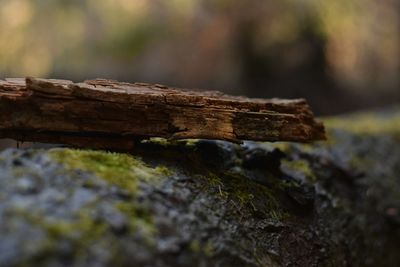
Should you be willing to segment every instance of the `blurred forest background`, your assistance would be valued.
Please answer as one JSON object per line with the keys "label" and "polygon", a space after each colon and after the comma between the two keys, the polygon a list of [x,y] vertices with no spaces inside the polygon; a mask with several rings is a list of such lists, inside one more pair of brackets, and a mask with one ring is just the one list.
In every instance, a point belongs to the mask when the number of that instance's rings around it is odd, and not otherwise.
{"label": "blurred forest background", "polygon": [[99,77],[128,81],[152,82],[182,87],[222,90],[227,93],[257,97],[307,98],[318,115],[325,115],[393,104],[400,101],[400,0],[337,0],[333,1],[311,0],[254,0],[238,1],[216,0],[0,0],[0,77],[32,76],[70,79],[76,81]]}

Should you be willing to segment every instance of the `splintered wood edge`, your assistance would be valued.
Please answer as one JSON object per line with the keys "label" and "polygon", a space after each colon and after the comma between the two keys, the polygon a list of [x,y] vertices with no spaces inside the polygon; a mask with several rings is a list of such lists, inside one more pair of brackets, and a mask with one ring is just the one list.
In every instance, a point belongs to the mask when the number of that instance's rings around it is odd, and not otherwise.
{"label": "splintered wood edge", "polygon": [[[8,78],[0,82],[0,100],[3,104],[0,126],[0,136],[26,141],[57,142],[80,146],[89,146],[91,142],[100,148],[130,147],[129,140],[140,138],[159,137],[178,139],[198,138],[226,140],[236,142],[243,140],[268,141],[292,141],[305,142],[325,140],[324,125],[316,120],[306,100],[302,99],[287,100],[283,99],[254,99],[237,96],[230,96],[217,91],[197,91],[174,88],[156,84],[128,83],[102,79],[90,80],[80,83],[65,80],[30,78]],[[116,113],[115,122],[103,121],[101,113]],[[142,121],[137,112],[151,117],[147,112],[155,112],[153,121]],[[8,119],[5,113],[18,113],[19,118],[12,120]],[[132,118],[124,116],[130,109]],[[127,121],[118,123],[122,119]],[[103,109],[97,110],[100,105]],[[134,123],[138,124],[136,129]]]}

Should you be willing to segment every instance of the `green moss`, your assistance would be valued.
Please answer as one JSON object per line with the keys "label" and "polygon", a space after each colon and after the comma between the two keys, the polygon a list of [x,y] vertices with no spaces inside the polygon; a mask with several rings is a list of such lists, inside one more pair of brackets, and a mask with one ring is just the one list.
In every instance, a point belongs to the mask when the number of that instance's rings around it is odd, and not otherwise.
{"label": "green moss", "polygon": [[157,137],[153,137],[146,140],[143,140],[142,143],[147,143],[156,144],[162,146],[166,146],[171,145],[172,142],[170,140],[163,138]]}
{"label": "green moss", "polygon": [[[317,141],[319,142],[309,143],[303,143],[295,144],[297,148],[302,152],[300,153],[306,153],[310,154],[314,152],[318,149],[318,145],[325,145],[326,143],[326,141]],[[329,139],[328,140],[329,142]]]}
{"label": "green moss", "polygon": [[107,231],[108,227],[104,222],[101,222],[92,217],[90,213],[90,209],[85,209],[85,208],[79,212],[76,219],[71,222],[65,221],[61,221],[51,222],[47,221],[47,225],[46,226],[49,231],[53,233],[54,237],[57,238],[63,235],[72,235],[78,231],[81,235],[80,242],[86,243],[92,240],[96,239],[100,237]]}
{"label": "green moss", "polygon": [[[127,154],[123,154],[88,150],[62,149],[50,150],[50,156],[58,162],[63,164],[67,170],[80,170],[90,172],[112,184],[127,190],[134,195],[137,191],[138,187],[140,181],[156,183],[162,180],[163,177],[172,175],[172,171],[164,166],[159,166],[155,168],[151,168],[139,159]],[[126,201],[119,201],[114,205],[128,218],[129,231],[137,231],[144,232],[142,236],[152,243],[152,238],[156,232],[156,228],[153,222],[152,216],[150,211],[142,207],[133,199]],[[47,229],[52,233],[56,235],[64,235],[74,231],[74,229],[81,229],[89,233],[96,233],[102,229],[92,222],[85,219],[85,217],[80,217],[78,222],[73,224],[62,222],[56,225],[48,225]],[[96,228],[98,231],[94,232]]]}
{"label": "green moss", "polygon": [[157,166],[154,170],[156,174],[164,176],[171,176],[175,173],[172,170],[165,166],[160,165],[158,166]]}
{"label": "green moss", "polygon": [[[206,190],[210,190],[214,188],[216,188],[218,192],[219,197],[223,198],[225,199],[229,197],[229,193],[224,190],[223,189],[224,185],[222,181],[218,176],[213,173],[209,173],[205,178],[207,180],[207,184],[203,187],[203,191]],[[203,178],[205,177],[201,177],[199,178]]]}
{"label": "green moss", "polygon": [[204,245],[203,249],[204,253],[207,257],[211,257],[215,255],[215,249],[213,243],[210,241],[206,241],[208,242]]}
{"label": "green moss", "polygon": [[211,257],[215,255],[215,249],[213,244],[210,240],[204,243],[203,243],[198,240],[192,240],[189,245],[189,249],[196,254],[201,254],[206,256],[207,257]]}
{"label": "green moss", "polygon": [[291,143],[287,142],[275,142],[270,144],[275,148],[276,148],[285,153],[287,153],[291,151],[292,147]]}
{"label": "green moss", "polygon": [[[35,247],[40,248],[40,253],[35,256],[36,258],[32,260],[38,263],[46,258],[40,256],[42,255],[48,255],[56,252],[60,243],[60,240],[64,240],[71,243],[73,248],[74,257],[78,258],[82,258],[86,257],[86,248],[91,246],[98,240],[102,238],[107,233],[108,227],[104,222],[99,222],[90,216],[90,211],[84,209],[75,218],[67,219],[60,219],[50,218],[29,213],[25,209],[24,214],[25,219],[34,226],[36,226],[45,231],[46,231],[47,235],[46,239],[42,242],[37,243]],[[28,261],[22,261],[22,266],[31,266],[30,263],[31,259]]]}
{"label": "green moss", "polygon": [[349,167],[350,169],[355,170],[367,170],[369,166],[370,166],[374,163],[367,159],[359,157],[358,156],[353,154],[351,158],[350,157]]}
{"label": "green moss", "polygon": [[154,144],[165,147],[171,146],[182,145],[186,145],[184,146],[195,148],[199,140],[197,139],[190,139],[176,140],[172,140],[164,138],[156,137],[152,137],[152,138],[145,140],[142,141],[142,143]]}
{"label": "green moss", "polygon": [[148,210],[144,209],[135,203],[125,202],[119,202],[116,206],[122,213],[126,215],[129,221],[129,230],[135,230],[140,229],[146,233],[146,237],[154,236],[158,232],[154,224],[152,214]]}
{"label": "green moss", "polygon": [[217,196],[226,199],[232,199],[239,209],[245,209],[250,208],[252,212],[259,211],[270,214],[272,218],[279,220],[283,218],[284,213],[280,208],[279,203],[275,197],[271,189],[265,186],[255,182],[240,174],[241,173],[228,172],[218,175],[211,173],[204,177],[207,181],[207,186],[206,190],[213,190],[217,192]]}
{"label": "green moss", "polygon": [[164,176],[168,176],[173,173],[164,166],[159,166],[155,168],[151,168],[139,159],[137,159],[130,155],[126,154],[115,153],[99,151],[67,149],[57,149],[50,151],[50,156],[57,161],[62,164],[68,169],[73,170],[81,170],[90,172],[112,184],[133,192],[137,191],[138,180],[154,181]]}
{"label": "green moss", "polygon": [[61,237],[78,238],[80,243],[84,244],[89,243],[94,240],[102,236],[107,230],[107,226],[105,223],[101,222],[95,220],[90,216],[88,211],[83,211],[79,214],[78,218],[72,221],[62,220],[52,221],[44,220],[40,218],[42,226],[51,234],[53,238],[57,239]]}
{"label": "green moss", "polygon": [[19,177],[29,175],[33,176],[37,176],[37,172],[29,168],[22,166],[16,166],[12,168],[12,172],[14,177]]}
{"label": "green moss", "polygon": [[198,142],[199,142],[199,139],[186,139],[185,141],[185,145],[188,147],[194,148],[196,147]]}
{"label": "green moss", "polygon": [[[33,214],[26,210],[19,211],[20,215],[24,217],[33,227],[37,227],[45,232],[47,236],[41,243],[35,244],[40,252],[37,255],[38,261],[46,259],[40,255],[49,255],[53,253],[59,253],[59,243],[67,243],[71,245],[72,251],[71,257],[85,259],[87,256],[87,248],[89,248],[98,242],[103,240],[107,240],[109,248],[112,254],[115,254],[115,260],[118,260],[118,240],[114,233],[110,230],[110,226],[105,222],[92,215],[92,207],[88,206],[83,208],[74,216],[70,218],[54,218]],[[146,210],[140,207],[133,202],[119,202],[115,206],[129,218],[129,234],[135,233],[139,233],[138,237],[143,238],[144,244],[150,246],[154,245],[156,231],[151,214]],[[22,263],[27,266],[31,266],[32,258],[28,261]]]}
{"label": "green moss", "polygon": [[289,160],[283,159],[281,162],[283,168],[286,168],[293,172],[298,173],[304,175],[307,180],[307,182],[314,184],[316,181],[317,183],[317,178],[312,169],[310,166],[309,162],[306,160],[300,159],[302,160]]}
{"label": "green moss", "polygon": [[327,129],[341,129],[352,133],[359,134],[368,134],[373,135],[380,134],[384,133],[393,135],[400,136],[400,112],[393,112],[393,114],[381,114],[374,112],[365,112],[361,113],[352,115],[346,117],[342,116],[342,117],[327,118],[323,119],[323,121]]}

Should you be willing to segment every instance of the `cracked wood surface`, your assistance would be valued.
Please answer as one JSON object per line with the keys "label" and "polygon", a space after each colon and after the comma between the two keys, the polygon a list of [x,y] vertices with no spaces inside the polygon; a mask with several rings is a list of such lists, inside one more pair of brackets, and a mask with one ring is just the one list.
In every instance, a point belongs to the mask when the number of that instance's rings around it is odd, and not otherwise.
{"label": "cracked wood surface", "polygon": [[90,80],[80,83],[64,80],[29,78],[0,79],[0,137],[15,139],[21,141],[35,141],[47,143],[62,143],[80,147],[105,148],[123,150],[128,150],[132,148],[134,140],[155,137],[174,139],[198,138],[226,140],[236,142],[243,140],[270,141],[291,141],[306,142],[325,139],[324,126],[316,121],[305,99],[290,100],[276,99],[253,99],[241,97],[229,96],[217,91],[191,91],[154,84],[132,83],[134,84],[102,79]]}

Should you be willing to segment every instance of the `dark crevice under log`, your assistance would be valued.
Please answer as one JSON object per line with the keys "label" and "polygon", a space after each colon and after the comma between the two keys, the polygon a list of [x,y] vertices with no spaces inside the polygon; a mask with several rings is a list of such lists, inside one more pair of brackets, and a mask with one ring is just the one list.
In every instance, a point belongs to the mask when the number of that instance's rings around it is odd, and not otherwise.
{"label": "dark crevice under log", "polygon": [[160,137],[171,139],[181,139],[196,138],[226,140],[236,142],[243,140],[272,141],[291,141],[306,142],[326,139],[322,123],[316,122],[307,102],[302,99],[291,100],[273,99],[268,100],[229,96],[217,91],[192,91],[157,85],[138,83],[133,84],[101,79],[86,81],[82,83],[75,83],[65,80],[43,79],[30,78],[24,79],[17,78],[0,81],[0,137],[15,139],[21,141],[38,141],[48,143],[61,143],[81,147],[105,148],[122,150],[132,148],[133,140]]}

